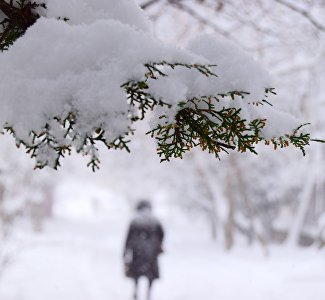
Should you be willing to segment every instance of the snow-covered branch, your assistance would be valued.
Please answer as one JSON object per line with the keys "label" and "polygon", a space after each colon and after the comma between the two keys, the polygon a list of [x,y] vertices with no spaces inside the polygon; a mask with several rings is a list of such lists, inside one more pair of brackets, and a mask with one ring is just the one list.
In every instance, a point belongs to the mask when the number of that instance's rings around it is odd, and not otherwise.
{"label": "snow-covered branch", "polygon": [[133,131],[132,126],[134,122],[144,119],[148,111],[153,111],[150,134],[157,140],[159,156],[164,160],[181,156],[197,145],[219,157],[221,151],[236,150],[240,152],[250,151],[254,153],[256,144],[262,141],[277,148],[291,144],[303,150],[310,143],[310,134],[300,131],[301,123],[288,115],[277,111],[269,105],[272,101],[269,96],[274,94],[271,81],[266,71],[233,44],[223,39],[217,39],[211,36],[201,36],[192,41],[187,48],[178,48],[165,44],[153,36],[150,23],[140,8],[132,0],[108,1],[97,1],[83,0],[77,5],[72,1],[47,0],[43,5],[23,1],[22,8],[29,3],[37,20],[12,46],[0,55],[0,88],[2,96],[2,109],[0,113],[0,125],[15,137],[17,145],[24,145],[28,153],[36,159],[38,168],[49,166],[55,168],[60,167],[60,160],[74,148],[79,153],[90,156],[89,164],[94,170],[98,168],[99,160],[97,143],[103,143],[108,148],[128,150],[128,137]]}

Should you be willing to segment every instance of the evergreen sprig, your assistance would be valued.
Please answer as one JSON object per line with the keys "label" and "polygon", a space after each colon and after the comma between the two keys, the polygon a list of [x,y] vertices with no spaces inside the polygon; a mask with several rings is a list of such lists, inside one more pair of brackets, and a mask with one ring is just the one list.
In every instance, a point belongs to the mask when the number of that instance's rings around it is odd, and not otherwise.
{"label": "evergreen sprig", "polygon": [[[211,71],[211,67],[215,67],[217,65],[184,64],[186,63],[171,63],[164,61],[156,63],[154,62],[145,64],[146,71],[144,76],[144,80],[140,81],[131,80],[120,86],[126,91],[128,102],[130,106],[130,113],[132,121],[135,121],[144,119],[145,115],[148,110],[153,110],[157,106],[164,106],[168,108],[172,108],[172,105],[168,103],[163,101],[163,99],[157,99],[151,95],[148,91],[149,87],[149,80],[152,79],[156,80],[160,77],[164,77],[168,76],[165,69],[168,68],[173,70],[178,67],[183,67],[189,69],[193,69],[208,77],[213,76],[217,77],[217,75]],[[223,97],[227,95],[225,95],[218,95]],[[244,93],[244,92],[238,92],[240,93]],[[233,92],[234,93],[239,93],[237,92]]]}
{"label": "evergreen sprig", "polygon": [[[61,166],[60,160],[71,153],[73,145],[77,152],[91,157],[87,165],[91,167],[93,171],[99,168],[100,161],[98,155],[98,149],[97,145],[100,143],[105,145],[107,149],[123,149],[130,152],[130,150],[128,146],[129,140],[125,139],[127,134],[132,134],[133,132],[131,128],[125,135],[117,138],[110,142],[109,143],[105,137],[105,130],[98,128],[86,133],[80,132],[75,125],[77,121],[77,112],[71,112],[64,117],[55,117],[38,132],[34,131],[31,131],[28,139],[19,137],[13,126],[8,124],[3,129],[15,138],[17,147],[24,146],[27,154],[36,159],[36,163],[35,168],[41,169],[47,166],[57,169]],[[52,133],[54,132],[58,132],[59,129],[61,131],[60,138]]]}
{"label": "evergreen sprig", "polygon": [[0,51],[4,51],[8,49],[19,37],[23,35],[28,28],[33,25],[40,16],[36,13],[35,9],[39,7],[46,8],[45,3],[37,3],[33,1],[27,0],[10,1],[0,0],[0,10],[5,14],[5,18],[0,24]]}
{"label": "evergreen sprig", "polygon": [[172,63],[164,61],[160,61],[162,62],[157,62],[149,63],[145,64],[145,68],[146,67],[148,71],[145,75],[146,79],[152,78],[153,79],[157,79],[159,75],[160,76],[169,76],[164,72],[164,68],[167,67],[174,69],[177,67],[184,67],[190,69],[194,69],[201,73],[202,74],[208,77],[213,76],[217,77],[217,75],[213,72],[211,68],[218,66],[209,64],[207,65],[197,64],[177,63],[178,62]]}
{"label": "evergreen sprig", "polygon": [[[265,125],[265,120],[255,120],[248,122],[240,117],[240,113],[241,109],[227,108],[217,109],[215,105],[219,100],[217,97],[204,97],[202,98],[194,98],[190,100],[180,109],[176,115],[174,123],[166,123],[163,125],[159,125],[148,133],[157,140],[158,146],[157,152],[162,161],[169,160],[173,157],[178,157],[182,158],[185,153],[194,147],[200,146],[202,150],[206,150],[210,153],[214,153],[215,157],[220,158],[220,152],[228,152],[236,149],[241,152],[245,152],[248,150],[255,153],[254,146],[260,139],[260,131]],[[161,118],[168,118],[164,116]]]}
{"label": "evergreen sprig", "polygon": [[155,106],[159,105],[160,106],[166,106],[171,108],[171,105],[159,99],[154,98],[152,95],[147,92],[147,90],[149,87],[146,81],[139,81],[141,82],[133,81],[129,81],[121,86],[125,91],[127,95],[128,103],[130,107],[130,113],[132,121],[143,120],[147,111],[149,110],[153,110]]}

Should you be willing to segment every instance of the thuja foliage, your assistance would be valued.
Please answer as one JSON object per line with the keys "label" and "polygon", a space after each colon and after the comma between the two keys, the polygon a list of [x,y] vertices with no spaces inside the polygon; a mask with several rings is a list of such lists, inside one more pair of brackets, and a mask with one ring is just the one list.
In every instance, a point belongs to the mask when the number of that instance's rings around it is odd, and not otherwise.
{"label": "thuja foliage", "polygon": [[[248,93],[244,91],[231,91],[221,94],[204,96],[197,98],[187,99],[179,102],[174,120],[170,122],[167,115],[161,114],[159,125],[147,133],[157,141],[157,152],[162,161],[169,160],[173,157],[180,158],[195,146],[214,154],[218,159],[221,152],[228,152],[232,150],[256,153],[255,147],[260,141],[272,146],[276,149],[286,147],[291,144],[301,150],[305,155],[305,148],[312,140],[309,133],[300,132],[302,125],[289,134],[267,140],[262,136],[261,131],[266,125],[267,119],[257,119],[249,121],[242,118],[239,109],[220,105],[225,101],[232,101],[237,97],[245,98]],[[98,144],[102,143],[109,149],[124,149],[128,152],[128,136],[133,133],[132,127],[113,141],[108,141],[106,133],[102,127],[94,128],[87,132],[80,131],[77,125],[79,112],[72,105],[70,111],[61,115],[56,116],[48,121],[39,132],[31,131],[28,139],[20,138],[15,131],[14,124],[6,124],[4,129],[15,137],[17,146],[23,145],[30,156],[36,159],[36,168],[42,168],[48,166],[57,169],[60,165],[60,159],[71,153],[72,144],[78,153],[91,156],[88,164],[94,171],[99,168]],[[130,80],[120,86],[125,92],[129,109],[128,113],[131,123],[144,119],[147,113],[158,106],[168,109],[172,108],[171,104],[166,102],[162,99],[157,99],[149,93],[150,81],[165,77],[174,68],[187,68],[200,73],[205,77],[217,76],[212,70],[213,65],[205,65],[163,62],[152,62],[145,64],[145,73],[141,81]],[[1,22],[2,30],[0,34],[0,51],[7,50],[39,17],[34,8],[41,7],[46,8],[45,5],[25,0],[15,1],[17,2],[0,0],[0,9],[7,17]],[[273,88],[265,89],[265,98],[250,105],[271,105],[267,99],[269,93],[274,93]],[[59,139],[53,134],[59,130],[62,134]]]}
{"label": "thuja foliage", "polygon": [[[147,133],[157,140],[157,153],[161,157],[161,161],[169,161],[171,157],[182,158],[184,154],[193,148],[198,146],[202,149],[214,154],[218,159],[220,152],[229,153],[230,150],[236,150],[242,153],[248,151],[257,154],[255,148],[258,143],[262,141],[267,145],[273,145],[274,149],[288,147],[290,144],[302,150],[305,156],[305,148],[311,140],[309,133],[303,133],[299,131],[305,124],[300,126],[291,133],[280,137],[275,137],[269,140],[262,137],[261,130],[266,126],[267,119],[256,119],[249,122],[240,116],[241,108],[228,107],[217,105],[222,101],[226,100],[231,101],[238,97],[244,98],[249,93],[244,91],[232,91],[215,95],[189,99],[185,102],[179,102],[179,108],[173,122],[168,122],[168,116],[161,114],[160,119],[167,120]],[[159,80],[159,76],[168,76],[160,67],[168,67],[173,69],[176,67],[184,67],[197,70],[207,77],[212,76],[218,76],[211,71],[212,65],[197,65],[175,64],[168,63],[163,61],[159,63],[146,64],[148,71],[145,76],[145,80],[138,82],[131,81],[123,85],[126,90],[130,104],[137,104],[140,111],[140,118],[143,118],[148,109],[152,109],[156,106],[166,106],[167,108],[171,105],[164,102],[160,99],[156,99],[146,92],[148,89],[148,78]],[[250,104],[258,106],[266,104],[271,105],[267,99],[270,93],[275,94],[273,87],[265,89],[265,99]]]}
{"label": "thuja foliage", "polygon": [[24,0],[15,1],[11,0],[10,1],[0,0],[0,10],[4,13],[5,17],[3,21],[0,24],[0,51],[6,50],[14,43],[16,39],[24,34],[28,27],[34,24],[39,17],[39,16],[35,11],[36,8],[41,7],[46,8],[46,5],[43,3],[37,3],[32,1]]}

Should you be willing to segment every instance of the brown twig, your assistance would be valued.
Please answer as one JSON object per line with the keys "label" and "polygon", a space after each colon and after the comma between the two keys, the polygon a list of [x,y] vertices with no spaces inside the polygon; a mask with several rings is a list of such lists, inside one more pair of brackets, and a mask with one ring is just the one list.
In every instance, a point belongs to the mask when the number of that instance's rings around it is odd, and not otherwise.
{"label": "brown twig", "polygon": [[325,25],[324,25],[320,23],[316,20],[314,18],[307,10],[300,8],[284,0],[274,0],[278,3],[300,14],[304,17],[315,27],[319,30],[325,32]]}
{"label": "brown twig", "polygon": [[210,22],[206,17],[202,16],[196,11],[184,3],[181,2],[176,0],[168,0],[168,3],[178,9],[185,12],[186,13],[196,20],[201,24],[211,28],[215,31],[226,37],[230,37],[230,32],[227,31],[223,29],[218,26],[213,22]]}
{"label": "brown twig", "polygon": [[139,6],[144,10],[147,9],[151,6],[155,4],[161,0],[149,0]]}

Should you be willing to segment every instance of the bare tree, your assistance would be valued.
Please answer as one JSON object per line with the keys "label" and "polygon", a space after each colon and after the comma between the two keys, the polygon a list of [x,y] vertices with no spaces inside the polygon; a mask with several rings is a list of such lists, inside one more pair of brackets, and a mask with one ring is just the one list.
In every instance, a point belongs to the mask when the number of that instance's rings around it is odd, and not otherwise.
{"label": "bare tree", "polygon": [[[313,130],[323,135],[324,122],[325,88],[325,1],[296,1],[278,0],[274,1],[260,0],[249,1],[197,0],[164,0],[150,1],[138,0],[155,23],[157,36],[184,45],[194,36],[203,32],[222,36],[233,41],[265,64],[275,78],[275,85],[280,92],[279,99],[285,103],[296,101],[294,105],[290,105],[288,110],[303,118],[308,118],[314,123]],[[323,230],[320,221],[325,209],[325,196],[324,191],[325,179],[317,169],[324,167],[324,150],[310,151],[313,163],[303,162],[296,155],[286,156],[280,159],[271,155],[263,155],[265,160],[258,162],[258,168],[255,160],[247,159],[239,164],[229,163],[229,171],[238,175],[225,178],[223,183],[227,200],[228,212],[225,223],[227,247],[231,247],[236,231],[245,234],[253,233],[263,245],[266,241],[283,242],[286,238],[293,243],[309,244],[302,240],[316,241]],[[251,225],[245,228],[236,219],[237,212],[246,211],[245,216]],[[281,225],[282,211],[291,211],[292,217],[291,225]],[[201,168],[200,173],[209,177],[218,178]],[[238,194],[242,204],[240,208],[237,203]],[[300,166],[301,171],[297,173],[296,166]],[[248,176],[246,170],[256,175]],[[279,177],[289,181],[279,182]],[[281,171],[275,169],[282,164]],[[264,212],[269,209],[273,214]],[[266,189],[274,189],[273,192]]]}

